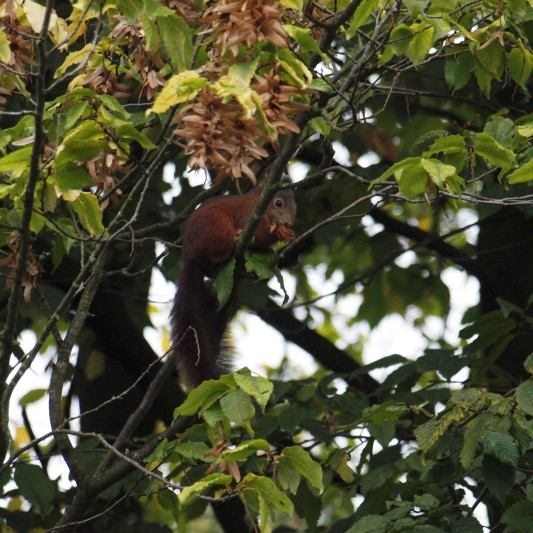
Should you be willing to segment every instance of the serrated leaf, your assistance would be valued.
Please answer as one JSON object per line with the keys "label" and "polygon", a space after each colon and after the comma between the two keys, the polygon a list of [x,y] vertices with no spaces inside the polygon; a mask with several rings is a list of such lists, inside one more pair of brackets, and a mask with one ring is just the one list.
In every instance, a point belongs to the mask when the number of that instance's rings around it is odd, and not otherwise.
{"label": "serrated leaf", "polygon": [[509,169],[516,165],[516,158],[515,153],[503,146],[492,137],[484,133],[478,133],[474,140],[474,149],[475,153],[483,158],[493,165],[505,169]]}
{"label": "serrated leaf", "polygon": [[248,421],[254,416],[255,412],[250,396],[241,389],[239,389],[230,393],[221,398],[220,403],[222,410],[229,420],[232,421],[241,426]]}
{"label": "serrated leaf", "polygon": [[159,34],[172,63],[177,70],[181,72],[185,71],[191,67],[194,46],[192,42],[193,34],[192,30],[183,18],[173,13],[168,16],[161,16],[157,17],[157,25],[159,29]]}
{"label": "serrated leaf", "polygon": [[524,183],[533,180],[533,159],[518,167],[519,168],[510,173],[507,177],[509,183],[512,184]]}
{"label": "serrated leaf", "polygon": [[161,91],[157,96],[151,111],[157,113],[163,113],[172,107],[181,103],[190,101],[195,98],[198,93],[207,85],[207,79],[201,76],[195,71],[187,70],[171,77],[165,84]]}
{"label": "serrated leaf", "polygon": [[254,474],[250,473],[246,475],[238,486],[238,489],[245,491],[252,490],[256,492],[259,498],[271,504],[280,511],[291,516],[292,516],[294,509],[293,505],[290,499],[282,492],[278,488],[271,479],[263,476],[257,476]]}
{"label": "serrated leaf", "polygon": [[299,446],[291,446],[283,449],[280,461],[284,461],[302,475],[310,484],[321,492],[323,491],[323,478],[322,469],[319,463],[314,460],[309,453]]}
{"label": "serrated leaf", "polygon": [[512,436],[508,434],[490,430],[487,430],[483,436],[483,440],[485,453],[493,456],[506,464],[513,466],[517,465],[519,458],[519,451],[518,444]]}
{"label": "serrated leaf", "polygon": [[[25,0],[23,4],[23,8],[29,23],[36,34],[40,33],[43,27],[44,17],[46,11],[46,7],[37,3],[32,0]],[[49,30],[57,24],[57,16],[54,9],[52,10],[49,18],[47,31]]]}
{"label": "serrated leaf", "polygon": [[209,447],[203,442],[183,442],[178,445],[174,447],[173,451],[177,453],[181,456],[188,459],[205,460],[205,454],[209,451]]}
{"label": "serrated leaf", "polygon": [[55,483],[51,481],[39,466],[26,463],[18,463],[15,468],[14,479],[20,492],[23,497],[38,508],[42,514],[47,514],[51,511],[51,507],[56,493],[56,488]]}
{"label": "serrated leaf", "polygon": [[233,289],[234,275],[233,276],[236,263],[235,257],[232,257],[218,272],[213,282],[213,287],[215,290],[219,304],[219,309],[222,309],[227,304],[231,297]]}
{"label": "serrated leaf", "polygon": [[436,159],[431,159],[421,158],[420,162],[421,166],[425,169],[431,179],[436,186],[442,188],[446,183],[447,179],[455,175],[456,173],[456,169],[454,166],[445,164],[440,161]]}
{"label": "serrated leaf", "polygon": [[223,383],[217,380],[208,380],[203,382],[197,387],[190,392],[185,400],[174,412],[174,417],[183,416],[189,416],[195,414],[202,409],[206,409],[226,393],[229,389],[229,387]]}
{"label": "serrated leaf", "polygon": [[93,120],[85,120],[73,130],[68,133],[61,144],[57,149],[56,162],[59,165],[67,161],[87,161],[95,157],[107,146],[107,142],[105,141],[103,132],[98,124]]}
{"label": "serrated leaf", "polygon": [[217,485],[229,485],[232,481],[232,476],[230,475],[218,473],[214,473],[203,477],[202,479],[189,486],[183,488],[178,496],[179,502],[183,505],[187,505],[193,502],[198,495]]}
{"label": "serrated leaf", "polygon": [[460,453],[461,464],[465,470],[469,470],[471,468],[475,458],[478,446],[482,441],[482,436],[486,426],[484,417],[478,416],[467,425],[464,435],[463,442],[463,446]]}
{"label": "serrated leaf", "polygon": [[281,488],[285,490],[289,490],[292,494],[296,494],[299,485],[301,480],[301,475],[294,469],[285,462],[279,462],[277,470],[277,483]]}
{"label": "serrated leaf", "polygon": [[533,502],[525,500],[519,501],[510,506],[503,514],[500,520],[509,527],[515,533],[531,533],[531,525],[533,522]]}
{"label": "serrated leaf", "polygon": [[263,412],[270,397],[273,391],[273,384],[267,379],[260,376],[253,376],[242,371],[233,374],[235,381],[240,388],[255,399]]}
{"label": "serrated leaf", "polygon": [[[526,381],[519,386],[516,391],[516,401],[519,407],[528,414],[533,416],[533,382],[530,378],[530,380]],[[527,359],[532,359],[531,354]]]}
{"label": "serrated leaf", "polygon": [[98,236],[102,235],[105,229],[103,225],[103,212],[95,195],[88,192],[81,192],[75,200],[70,203],[72,207],[86,231],[92,236]]}

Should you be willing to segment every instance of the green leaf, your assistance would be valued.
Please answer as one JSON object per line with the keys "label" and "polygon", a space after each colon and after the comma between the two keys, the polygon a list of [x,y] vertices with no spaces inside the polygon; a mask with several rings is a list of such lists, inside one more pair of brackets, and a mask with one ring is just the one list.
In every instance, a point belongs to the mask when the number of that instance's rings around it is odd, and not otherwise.
{"label": "green leaf", "polygon": [[309,121],[308,124],[310,128],[324,137],[328,137],[331,132],[332,128],[330,124],[322,117],[315,117]]}
{"label": "green leaf", "polygon": [[523,364],[524,367],[529,374],[533,374],[533,353],[531,353],[526,359]]}
{"label": "green leaf", "polygon": [[56,163],[58,166],[67,161],[88,161],[98,155],[107,145],[102,131],[97,123],[93,120],[86,120],[66,135],[63,141],[57,150]]}
{"label": "green leaf", "polygon": [[358,520],[353,526],[348,529],[346,533],[385,533],[391,531],[392,526],[392,522],[387,518],[383,516],[377,515],[367,515]]}
{"label": "green leaf", "polygon": [[203,442],[182,442],[173,448],[173,451],[177,453],[181,456],[188,459],[202,460],[206,460],[205,454],[211,449]]}
{"label": "green leaf", "polygon": [[32,145],[14,151],[1,158],[0,159],[0,172],[6,173],[9,172],[14,172],[19,174],[23,171],[29,168],[31,154],[33,149]]}
{"label": "green leaf", "polygon": [[531,76],[533,69],[533,60],[531,52],[521,47],[513,47],[507,56],[507,62],[511,78],[520,85],[524,86]]}
{"label": "green leaf", "polygon": [[165,84],[161,91],[157,96],[151,111],[159,114],[165,112],[172,107],[181,103],[190,101],[195,98],[200,91],[207,85],[207,79],[201,76],[195,71],[187,70],[171,77]]}
{"label": "green leaf", "polygon": [[[519,386],[516,391],[516,401],[519,407],[529,415],[533,416],[533,382],[531,379],[526,381]],[[528,361],[532,359],[531,354],[528,358]]]}
{"label": "green leaf", "polygon": [[464,435],[463,446],[460,453],[461,464],[465,470],[469,470],[472,466],[475,458],[478,447],[482,441],[482,437],[486,427],[485,417],[481,416],[478,416],[471,421],[467,426]]}
{"label": "green leaf", "polygon": [[448,179],[456,174],[456,169],[454,166],[445,164],[440,161],[436,159],[431,159],[421,158],[420,163],[426,171],[435,185],[440,188],[444,187]]}
{"label": "green leaf", "polygon": [[248,250],[245,253],[245,257],[246,261],[245,266],[247,272],[255,272],[257,276],[260,280],[271,279],[275,274],[270,265],[271,265],[275,256],[273,253],[269,254],[255,252]]}
{"label": "green leaf", "polygon": [[350,25],[346,31],[346,35],[349,40],[356,34],[358,29],[365,23],[370,16],[373,10],[378,6],[379,0],[362,0],[357,7],[352,18]]}
{"label": "green leaf", "polygon": [[267,379],[260,376],[253,376],[248,373],[244,373],[241,369],[241,371],[233,374],[235,381],[240,388],[255,399],[263,412],[270,397],[273,391],[273,384]]}
{"label": "green leaf", "polygon": [[190,416],[195,414],[201,410],[207,408],[224,395],[229,389],[229,387],[223,383],[217,380],[208,380],[203,382],[197,387],[190,392],[185,400],[174,412],[174,417],[183,416]]}
{"label": "green leaf", "polygon": [[279,63],[285,73],[289,79],[291,83],[295,85],[299,88],[305,88],[313,81],[313,76],[305,64],[301,61],[290,51],[286,49],[279,49],[277,52]]}
{"label": "green leaf", "polygon": [[429,511],[438,507],[439,507],[440,503],[438,499],[431,494],[423,494],[421,495],[415,495],[414,502],[415,506],[423,511]]}
{"label": "green leaf", "polygon": [[322,469],[319,463],[314,460],[309,453],[299,446],[284,447],[280,461],[286,462],[288,466],[292,467],[306,479],[308,480],[310,484],[321,492],[324,490],[323,481]]}
{"label": "green leaf", "polygon": [[485,453],[493,456],[498,459],[503,463],[515,466],[517,465],[519,458],[519,451],[518,444],[512,436],[508,434],[490,430],[487,430],[483,436],[483,440]]}
{"label": "green leaf", "polygon": [[418,197],[426,192],[428,183],[428,175],[425,169],[420,165],[415,165],[398,170],[395,175],[400,192],[406,196],[412,198]]}
{"label": "green leaf", "polygon": [[533,502],[525,500],[522,501],[519,501],[510,506],[503,514],[501,518],[502,522],[507,525],[509,529],[516,533],[531,533],[531,525],[533,522]]}
{"label": "green leaf", "polygon": [[218,473],[214,473],[203,477],[202,479],[189,486],[183,488],[178,496],[179,502],[183,505],[187,505],[193,502],[199,494],[203,493],[214,486],[221,485],[229,485],[232,481],[232,476],[230,475]]}
{"label": "green leaf", "polygon": [[11,56],[11,50],[10,43],[4,31],[0,29],[0,60],[4,63],[9,63]]}
{"label": "green leaf", "polygon": [[240,426],[244,425],[248,421],[254,416],[255,410],[249,395],[241,389],[235,391],[228,394],[221,398],[220,403],[222,410],[229,420],[234,422]]}
{"label": "green leaf", "polygon": [[404,55],[406,52],[412,35],[412,31],[410,27],[403,23],[395,26],[391,32],[389,41],[393,52],[396,56]]}
{"label": "green leaf", "polygon": [[533,159],[531,159],[517,169],[510,173],[507,177],[509,183],[512,184],[524,183],[533,180]]}
{"label": "green leaf", "polygon": [[487,45],[486,44],[480,47],[473,46],[475,58],[481,66],[491,77],[499,80],[503,73],[505,66],[504,49],[501,44],[497,39],[495,39]]}
{"label": "green leaf", "polygon": [[81,223],[87,232],[92,236],[98,236],[102,235],[105,229],[102,222],[103,216],[103,212],[95,195],[88,192],[81,192],[75,200],[71,202],[72,207],[77,215]]}
{"label": "green leaf", "polygon": [[222,309],[229,301],[232,295],[234,278],[234,271],[236,263],[235,257],[232,257],[217,273],[213,283],[213,287],[215,290],[219,304],[219,309]]}
{"label": "green leaf", "polygon": [[408,169],[417,167],[420,163],[421,159],[420,157],[410,157],[402,160],[394,164],[382,174],[371,182],[371,186],[372,185],[376,184],[388,179],[390,176],[395,176],[397,180],[399,175],[401,177],[404,171],[408,171]]}
{"label": "green leaf", "polygon": [[310,34],[310,29],[298,27],[292,24],[284,24],[283,28],[290,37],[306,52],[313,52],[319,54],[328,65],[330,61],[326,54],[324,54],[320,48],[318,43]]}
{"label": "green leaf", "polygon": [[94,185],[94,182],[85,168],[71,161],[62,161],[56,168],[56,176],[55,176],[57,188],[60,193],[63,193],[71,190],[75,190]]}
{"label": "green leaf", "polygon": [[42,514],[49,514],[52,510],[52,505],[56,492],[56,485],[48,477],[39,466],[27,463],[18,463],[15,467],[14,479],[22,496],[39,510]]}
{"label": "green leaf", "polygon": [[193,35],[193,31],[183,18],[173,13],[172,15],[157,17],[157,24],[160,36],[166,51],[174,67],[180,72],[186,71],[191,68],[194,47],[192,41]]}
{"label": "green leaf", "polygon": [[250,440],[238,445],[235,448],[224,451],[221,455],[221,459],[225,462],[235,462],[246,458],[251,455],[255,455],[257,451],[270,451],[270,444],[265,439],[253,439],[255,440]]}
{"label": "green leaf", "polygon": [[449,135],[442,137],[438,138],[423,155],[425,158],[429,158],[438,153],[448,154],[453,153],[461,153],[466,151],[466,145],[465,141],[463,137],[459,135]]}
{"label": "green leaf", "polygon": [[474,149],[475,153],[483,158],[496,167],[500,167],[503,169],[509,169],[516,165],[516,157],[513,151],[510,150],[501,145],[496,139],[484,133],[480,133],[475,136],[474,143]]}
{"label": "green leaf", "polygon": [[278,488],[271,479],[263,476],[257,476],[252,473],[248,473],[238,485],[238,489],[244,491],[253,490],[259,498],[272,505],[281,512],[286,514],[292,516],[294,509],[293,505],[290,499],[282,492]]}
{"label": "green leaf", "polygon": [[277,483],[281,488],[285,490],[289,490],[292,494],[296,494],[298,488],[300,484],[301,479],[301,475],[286,462],[280,461],[277,468]]}
{"label": "green leaf", "polygon": [[503,463],[491,455],[483,455],[483,478],[487,487],[492,494],[502,503],[506,500],[512,490],[515,479],[515,468],[511,465]]}
{"label": "green leaf", "polygon": [[19,401],[19,405],[22,407],[26,407],[30,404],[38,401],[46,395],[48,391],[47,389],[34,389],[25,394]]}
{"label": "green leaf", "polygon": [[142,12],[142,8],[143,4],[134,0],[118,0],[116,1],[118,11],[127,18],[129,23],[136,23],[137,19]]}
{"label": "green leaf", "polygon": [[467,51],[466,51],[458,55],[449,56],[446,60],[445,67],[445,77],[447,85],[455,91],[465,87],[469,81],[472,73],[474,71],[475,61],[472,55]]}
{"label": "green leaf", "polygon": [[411,26],[411,30],[414,34],[411,39],[407,47],[405,54],[411,60],[414,65],[417,65],[423,61],[429,52],[434,43],[435,33],[435,28],[432,26],[428,26],[424,23],[414,24]]}

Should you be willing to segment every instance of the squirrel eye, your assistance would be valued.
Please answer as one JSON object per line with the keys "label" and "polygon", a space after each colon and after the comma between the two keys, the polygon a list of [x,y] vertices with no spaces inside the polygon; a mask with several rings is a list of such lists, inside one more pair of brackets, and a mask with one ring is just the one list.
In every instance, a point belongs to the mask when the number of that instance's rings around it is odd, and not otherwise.
{"label": "squirrel eye", "polygon": [[284,207],[283,206],[283,200],[279,198],[274,201],[274,206],[278,208]]}

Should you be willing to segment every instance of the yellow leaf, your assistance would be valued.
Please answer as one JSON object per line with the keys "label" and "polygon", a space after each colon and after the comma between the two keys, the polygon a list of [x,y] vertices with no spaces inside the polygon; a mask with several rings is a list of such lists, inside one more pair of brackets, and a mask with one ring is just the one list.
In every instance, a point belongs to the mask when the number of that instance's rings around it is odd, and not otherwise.
{"label": "yellow leaf", "polygon": [[[42,29],[43,25],[44,17],[46,11],[46,7],[41,5],[36,2],[32,0],[25,0],[23,5],[24,11],[32,28],[35,33],[40,33]],[[47,30],[49,31],[56,25],[57,21],[57,16],[54,9],[52,11]]]}
{"label": "yellow leaf", "polygon": [[201,76],[196,71],[185,71],[171,77],[157,96],[151,111],[155,113],[163,113],[175,105],[192,100],[204,88],[207,83],[207,79]]}

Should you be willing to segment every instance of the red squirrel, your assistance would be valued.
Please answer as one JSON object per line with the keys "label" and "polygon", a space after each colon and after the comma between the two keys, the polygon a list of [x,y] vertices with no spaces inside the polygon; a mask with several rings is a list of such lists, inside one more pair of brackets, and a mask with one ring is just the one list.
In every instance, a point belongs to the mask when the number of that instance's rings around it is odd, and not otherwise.
{"label": "red squirrel", "polygon": [[[230,304],[219,310],[216,295],[204,284],[204,276],[212,277],[220,265],[231,258],[238,237],[254,210],[263,186],[261,186],[243,195],[222,196],[208,200],[193,212],[188,221],[184,232],[181,265],[177,283],[177,290],[170,316],[171,328],[171,340],[179,373],[188,387],[193,388],[208,379],[216,379],[230,370],[221,353],[221,347],[227,322],[233,310]],[[296,214],[296,204],[292,191],[282,190],[275,194],[255,234],[251,247],[264,250],[276,242],[293,240],[295,235],[291,228]]]}

